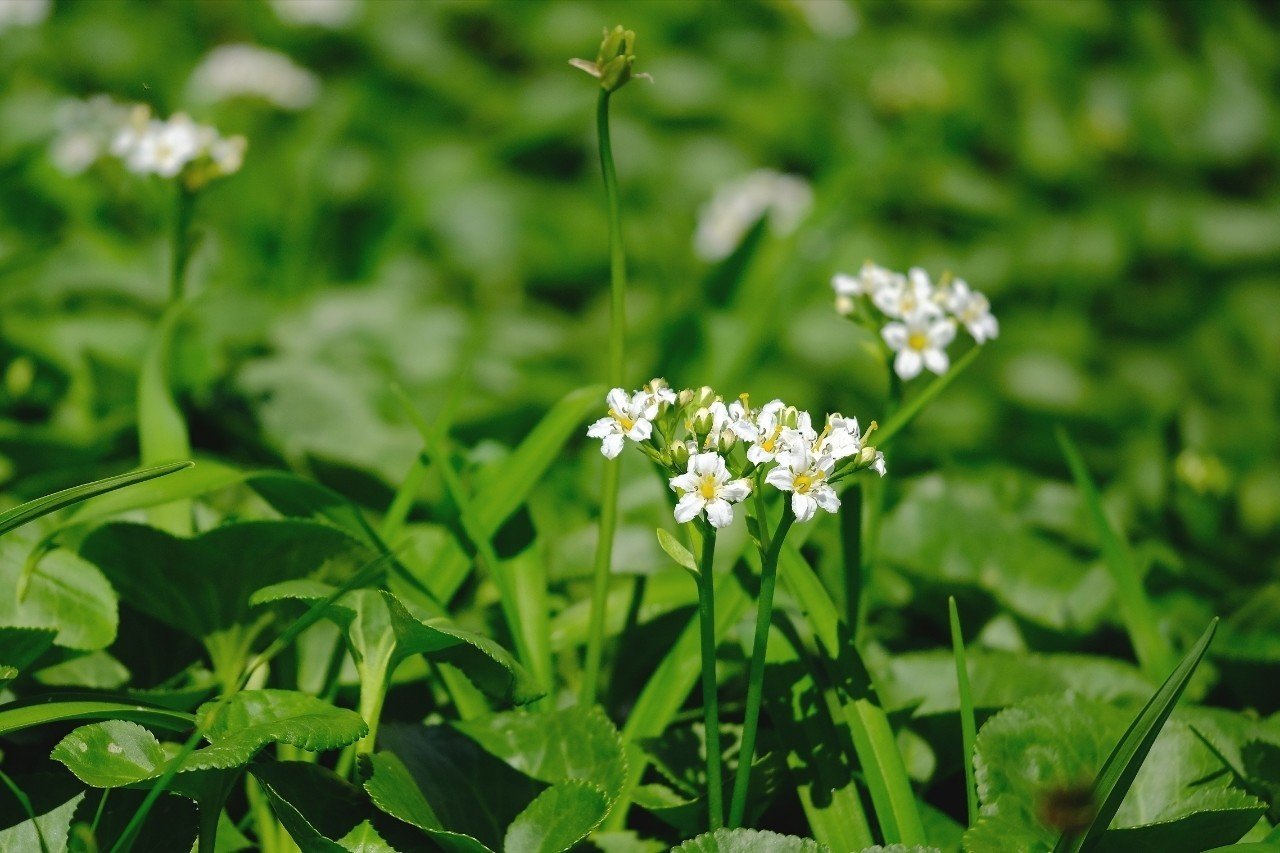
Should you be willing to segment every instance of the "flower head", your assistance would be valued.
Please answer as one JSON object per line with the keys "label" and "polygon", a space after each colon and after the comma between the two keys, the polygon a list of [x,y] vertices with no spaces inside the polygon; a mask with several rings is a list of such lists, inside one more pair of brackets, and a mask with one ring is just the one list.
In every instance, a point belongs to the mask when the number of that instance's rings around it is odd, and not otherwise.
{"label": "flower head", "polygon": [[751,493],[751,483],[745,479],[732,479],[722,456],[714,451],[690,456],[686,473],[670,478],[671,489],[682,494],[674,510],[675,521],[682,523],[689,522],[703,513],[713,527],[723,528],[733,521],[733,505],[745,499]]}
{"label": "flower head", "polygon": [[767,216],[770,229],[776,234],[787,235],[796,230],[812,208],[813,192],[808,182],[798,176],[762,169],[750,173],[720,188],[700,212],[694,238],[695,252],[706,261],[719,261],[731,255],[754,225]]}
{"label": "flower head", "polygon": [[998,336],[999,328],[997,319],[991,314],[989,300],[981,293],[971,289],[963,279],[956,279],[951,283],[947,297],[947,308],[952,314],[966,329],[977,343],[981,344]]}
{"label": "flower head", "polygon": [[897,353],[894,362],[894,370],[902,380],[907,381],[919,375],[923,367],[941,376],[951,365],[945,349],[955,337],[955,323],[949,318],[940,319],[922,314],[916,314],[905,321],[889,323],[882,329],[882,337],[891,350]]}
{"label": "flower head", "polygon": [[188,84],[188,91],[195,101],[213,103],[241,97],[258,98],[284,110],[299,110],[310,106],[319,97],[320,83],[314,74],[296,64],[286,54],[249,44],[224,44],[213,49],[194,70]]}
{"label": "flower head", "polygon": [[841,502],[835,491],[827,481],[835,466],[835,461],[830,455],[816,455],[806,444],[798,444],[777,458],[779,464],[767,474],[766,482],[782,491],[791,493],[791,507],[797,521],[804,522],[813,518],[818,508],[834,514],[839,508]]}
{"label": "flower head", "polygon": [[601,451],[608,459],[616,458],[623,448],[625,437],[637,442],[647,440],[652,432],[652,420],[658,413],[659,401],[654,395],[642,390],[629,395],[623,388],[614,388],[607,394],[608,416],[598,420],[590,426],[587,433],[589,437],[602,439]]}

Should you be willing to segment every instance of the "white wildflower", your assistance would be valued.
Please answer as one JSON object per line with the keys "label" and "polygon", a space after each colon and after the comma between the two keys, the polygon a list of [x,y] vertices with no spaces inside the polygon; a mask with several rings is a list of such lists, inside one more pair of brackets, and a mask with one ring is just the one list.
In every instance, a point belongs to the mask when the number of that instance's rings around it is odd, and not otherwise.
{"label": "white wildflower", "polygon": [[661,404],[674,405],[677,401],[677,396],[664,378],[654,378],[642,389],[651,396],[655,402]]}
{"label": "white wildflower", "polygon": [[816,440],[814,449],[817,454],[828,456],[837,461],[854,455],[860,452],[862,448],[860,427],[856,418],[846,418],[839,413],[828,414],[827,425],[823,432]]}
{"label": "white wildflower", "polygon": [[708,452],[690,456],[687,472],[669,480],[672,490],[682,493],[674,511],[676,521],[682,523],[689,522],[703,513],[712,526],[719,528],[729,525],[733,519],[733,504],[744,500],[751,492],[751,483],[744,479],[732,479],[723,459],[718,453]]}
{"label": "white wildflower", "polygon": [[188,84],[188,91],[194,102],[213,103],[240,97],[257,97],[285,110],[302,110],[316,101],[320,91],[319,78],[282,53],[248,44],[225,44],[214,48],[194,70]]}
{"label": "white wildflower", "polygon": [[945,349],[955,337],[955,322],[948,318],[940,319],[918,311],[903,322],[891,322],[882,329],[882,337],[891,350],[895,351],[894,370],[902,380],[907,381],[919,375],[923,367],[941,376],[949,367],[950,361]]}
{"label": "white wildflower", "polygon": [[872,294],[872,302],[887,316],[896,319],[911,319],[918,316],[935,317],[942,315],[942,307],[928,275],[923,269],[916,267],[910,269],[906,277],[898,276],[892,278]]}
{"label": "white wildflower", "polygon": [[962,279],[955,279],[949,287],[947,297],[947,308],[953,315],[968,331],[979,345],[998,336],[999,329],[997,319],[991,314],[989,301],[983,294],[973,289]]}
{"label": "white wildflower", "polygon": [[769,226],[774,233],[785,236],[796,230],[812,208],[813,193],[809,183],[802,178],[765,169],[755,171],[719,189],[700,212],[694,239],[695,252],[704,260],[715,261],[725,259],[737,248],[748,231],[763,217],[768,216]]}
{"label": "white wildflower", "polygon": [[118,103],[106,95],[98,95],[87,100],[67,99],[58,105],[55,115],[55,125],[58,131],[50,146],[50,155],[56,167],[67,174],[76,175],[83,173],[107,152],[120,129],[126,123],[130,111],[128,107]]}
{"label": "white wildflower", "polygon": [[144,131],[134,136],[135,131],[127,129],[128,141],[122,143],[121,147],[128,146],[125,164],[131,171],[141,174],[153,173],[165,178],[173,178],[200,155],[203,144],[208,143],[202,128],[184,114],[178,113],[166,121],[151,120]]}
{"label": "white wildflower", "polygon": [[296,26],[317,26],[332,29],[342,29],[352,24],[359,16],[362,10],[362,3],[357,0],[270,0],[271,5],[276,14],[284,23]]}
{"label": "white wildflower", "polygon": [[811,520],[819,507],[830,513],[838,512],[841,501],[827,480],[834,467],[835,460],[830,455],[816,455],[803,442],[777,457],[778,465],[766,475],[766,482],[782,491],[791,493],[791,508],[798,522]]}
{"label": "white wildflower", "polygon": [[14,27],[35,26],[41,24],[47,19],[52,7],[52,0],[0,0],[0,32]]}
{"label": "white wildflower", "polygon": [[642,391],[629,395],[623,388],[614,388],[608,394],[606,400],[609,407],[609,415],[593,423],[586,432],[589,437],[602,439],[601,452],[609,459],[617,458],[622,449],[626,438],[636,441],[646,441],[652,433],[652,420],[657,414],[660,404],[652,394]]}

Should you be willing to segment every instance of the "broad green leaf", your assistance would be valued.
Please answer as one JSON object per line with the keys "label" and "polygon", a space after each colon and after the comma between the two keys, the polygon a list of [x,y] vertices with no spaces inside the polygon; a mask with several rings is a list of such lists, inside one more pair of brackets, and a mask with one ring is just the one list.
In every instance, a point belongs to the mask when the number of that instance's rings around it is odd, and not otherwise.
{"label": "broad green leaf", "polygon": [[605,794],[610,803],[618,796],[625,779],[625,759],[620,735],[599,706],[587,708],[574,707],[541,713],[510,712],[458,723],[454,727],[471,738],[487,751],[528,776],[543,782],[554,784],[576,780],[588,780]]}
{"label": "broad green leaf", "polygon": [[150,731],[139,724],[121,720],[112,720],[79,727],[61,740],[54,748],[50,757],[61,763],[85,784],[99,788],[112,788],[125,786],[158,775],[167,758],[162,745]]}
{"label": "broad green leaf", "polygon": [[22,628],[52,629],[57,632],[54,643],[70,649],[93,650],[105,648],[115,639],[118,623],[116,595],[108,581],[97,568],[69,551],[58,549],[41,556],[33,571],[26,575],[25,587],[21,587],[33,544],[24,534],[6,536],[0,543],[0,588],[6,591],[0,598],[0,625]]}
{"label": "broad green leaf", "polygon": [[849,761],[850,750],[837,748],[847,736],[841,738],[809,662],[793,644],[793,640],[775,627],[768,648],[768,662],[765,672],[764,698],[770,719],[777,731],[794,786],[814,838],[833,850],[856,850],[869,845],[874,840]]}
{"label": "broad green leaf", "polygon": [[192,467],[193,463],[184,461],[155,466],[73,487],[20,505],[0,514],[0,536],[16,528],[47,514],[91,498],[171,474]]}
{"label": "broad green leaf", "polygon": [[[974,649],[966,653],[974,706],[978,710],[1000,709],[1035,696],[1073,692],[1082,696],[1105,701],[1146,698],[1153,687],[1133,665],[1109,658],[1070,654],[1015,653]],[[876,669],[890,708],[914,708],[913,715],[919,717],[960,712],[959,696],[954,677],[954,656],[944,651],[933,650],[897,655]]]}
{"label": "broad green leaf", "polygon": [[[1119,810],[1148,753],[1212,641],[1218,620],[1214,618],[1200,638],[1147,703],[1119,740],[1091,785],[1098,809],[1087,831],[1076,837],[1063,836],[1054,849],[1059,853],[1077,853],[1105,831]],[[1239,837],[1224,839],[1234,842]]]}
{"label": "broad green leaf", "polygon": [[[77,832],[83,840],[92,837],[94,845],[71,846],[68,853],[103,853],[115,849],[131,819],[147,796],[147,792],[118,788],[109,792],[89,792],[79,803],[73,817],[73,841]],[[132,849],[136,851],[189,851],[193,849],[199,822],[198,807],[189,798],[165,793],[149,809],[147,819],[137,836]],[[97,819],[97,830],[90,835],[90,826]]]}
{"label": "broad green leaf", "polygon": [[53,643],[58,631],[51,628],[30,628],[0,625],[0,663],[13,668],[15,676],[36,661]]}
{"label": "broad green leaf", "polygon": [[609,795],[591,783],[582,779],[557,783],[540,794],[509,824],[503,843],[504,853],[559,853],[570,849],[589,834],[608,815]]}
{"label": "broad green leaf", "polygon": [[84,654],[77,654],[59,663],[42,668],[33,674],[34,679],[42,685],[53,687],[73,687],[98,690],[116,690],[124,686],[130,678],[129,670],[115,658],[106,652],[101,650]]}
{"label": "broad green leaf", "polygon": [[656,532],[658,541],[663,550],[679,565],[695,575],[699,574],[697,563],[692,553],[681,543],[662,528],[658,528]]}
{"label": "broad green leaf", "polygon": [[255,590],[284,580],[307,577],[333,561],[344,565],[358,553],[360,547],[349,535],[331,525],[299,520],[273,520],[230,523],[189,539],[178,538],[156,528],[130,523],[110,523],[92,532],[81,544],[80,555],[99,567],[128,603],[163,623],[198,639],[252,621],[249,598]]}
{"label": "broad green leaf", "polygon": [[1102,554],[1116,588],[1116,598],[1135,653],[1144,671],[1154,681],[1174,668],[1175,656],[1167,640],[1160,631],[1156,616],[1143,584],[1143,579],[1128,543],[1107,517],[1101,498],[1080,453],[1066,431],[1059,426],[1056,436],[1076,484],[1084,499],[1101,545]]}
{"label": "broad green leaf", "polygon": [[47,811],[38,813],[35,820],[28,819],[0,830],[0,850],[4,853],[39,853],[42,839],[50,851],[65,850],[72,820],[79,802],[86,796],[81,792],[60,805]]}
{"label": "broad green leaf", "polygon": [[673,849],[673,853],[830,853],[830,849],[813,840],[764,831],[745,829],[719,829],[684,842]]}

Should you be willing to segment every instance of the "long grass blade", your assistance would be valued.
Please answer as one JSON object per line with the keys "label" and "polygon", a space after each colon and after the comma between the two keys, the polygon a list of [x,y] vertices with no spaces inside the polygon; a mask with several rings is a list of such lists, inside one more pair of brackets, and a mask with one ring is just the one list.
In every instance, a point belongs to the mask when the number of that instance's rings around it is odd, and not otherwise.
{"label": "long grass blade", "polygon": [[1054,853],[1079,853],[1097,842],[1108,827],[1124,800],[1147,755],[1206,652],[1214,636],[1218,622],[1216,616],[1194,645],[1135,718],[1108,757],[1093,783],[1093,796],[1097,811],[1088,828],[1082,833],[1070,836],[1064,833],[1054,848]]}
{"label": "long grass blade", "polygon": [[956,670],[959,697],[963,758],[969,826],[975,825],[978,815],[978,800],[974,764],[974,754],[977,730],[972,693],[968,672],[967,662],[961,625],[955,598],[951,596],[948,601],[951,638]]}
{"label": "long grass blade", "polygon": [[1144,588],[1142,579],[1128,543],[1107,518],[1099,493],[1076,446],[1066,431],[1060,427],[1056,431],[1056,437],[1094,525],[1100,543],[1103,559],[1115,583],[1117,599],[1122,617],[1139,663],[1145,674],[1154,682],[1173,668],[1176,658],[1171,647],[1160,631],[1154,610]]}
{"label": "long grass blade", "polygon": [[73,504],[110,492],[171,474],[192,467],[194,463],[186,460],[147,468],[73,487],[22,504],[0,514],[0,536],[33,520]]}

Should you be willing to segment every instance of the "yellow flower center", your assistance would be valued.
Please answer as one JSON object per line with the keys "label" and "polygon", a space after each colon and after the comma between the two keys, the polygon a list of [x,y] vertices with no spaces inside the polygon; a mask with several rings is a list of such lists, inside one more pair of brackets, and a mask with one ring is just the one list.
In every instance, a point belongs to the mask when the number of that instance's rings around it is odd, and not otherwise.
{"label": "yellow flower center", "polygon": [[797,474],[793,481],[793,487],[795,492],[802,494],[807,494],[816,482],[818,478],[805,474]]}
{"label": "yellow flower center", "polygon": [[713,500],[716,496],[718,485],[713,475],[702,475],[698,489],[699,494],[706,500]]}
{"label": "yellow flower center", "polygon": [[621,426],[625,432],[629,432],[634,426],[636,422],[635,419],[629,417],[619,412],[615,409],[611,408],[608,414],[615,419]]}
{"label": "yellow flower center", "polygon": [[916,331],[909,334],[907,340],[907,346],[911,349],[919,351],[926,350],[928,343],[928,339],[926,334],[922,332]]}
{"label": "yellow flower center", "polygon": [[780,434],[782,428],[779,424],[773,430],[771,434],[762,441],[760,445],[762,450],[771,453],[773,452]]}

